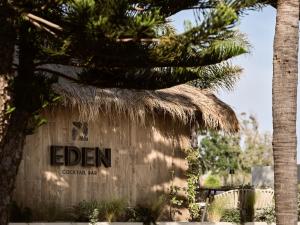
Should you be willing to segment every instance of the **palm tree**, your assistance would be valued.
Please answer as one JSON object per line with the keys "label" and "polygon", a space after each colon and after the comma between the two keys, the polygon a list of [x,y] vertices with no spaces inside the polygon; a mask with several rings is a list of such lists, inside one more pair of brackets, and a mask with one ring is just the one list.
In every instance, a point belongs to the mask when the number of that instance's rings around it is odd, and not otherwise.
{"label": "palm tree", "polygon": [[297,169],[296,154],[297,150],[296,127],[297,96],[298,56],[299,8],[299,0],[277,0],[277,9],[276,26],[274,42],[273,69],[273,129],[273,143],[274,165],[276,214],[277,225],[297,225]]}

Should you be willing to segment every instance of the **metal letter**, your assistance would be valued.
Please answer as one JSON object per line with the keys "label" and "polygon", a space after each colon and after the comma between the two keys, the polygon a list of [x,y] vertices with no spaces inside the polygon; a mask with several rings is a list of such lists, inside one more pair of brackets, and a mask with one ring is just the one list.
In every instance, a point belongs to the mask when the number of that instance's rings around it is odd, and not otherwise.
{"label": "metal letter", "polygon": [[53,165],[64,165],[63,160],[59,160],[62,159],[63,159],[64,155],[62,154],[58,154],[58,151],[63,149],[63,146],[50,146],[50,164]]}
{"label": "metal letter", "polygon": [[[72,146],[65,146],[65,165],[68,166],[73,166],[79,164],[81,160],[81,156],[80,149],[76,147]],[[72,156],[73,154],[73,158]]]}
{"label": "metal letter", "polygon": [[106,168],[111,167],[111,149],[106,148],[105,150],[104,148],[104,153],[101,149],[97,148],[96,149],[96,167],[101,166],[101,163],[103,163],[103,164]]}
{"label": "metal letter", "polygon": [[[82,148],[82,166],[95,166],[95,148]],[[93,155],[88,154],[90,153],[93,153]],[[90,161],[93,160],[92,162]]]}

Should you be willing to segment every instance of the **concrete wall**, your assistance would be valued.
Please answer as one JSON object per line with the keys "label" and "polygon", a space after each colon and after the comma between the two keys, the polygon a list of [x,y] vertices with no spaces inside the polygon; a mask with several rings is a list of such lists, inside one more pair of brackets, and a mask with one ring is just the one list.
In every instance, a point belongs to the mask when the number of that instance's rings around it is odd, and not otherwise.
{"label": "concrete wall", "polygon": [[[256,187],[266,186],[269,187],[274,187],[274,171],[273,166],[257,166],[251,168],[252,178],[252,185],[254,185]],[[298,185],[300,182],[300,165],[297,166],[298,172]]]}
{"label": "concrete wall", "polygon": [[251,168],[252,180],[252,185],[254,185],[256,187],[266,186],[267,187],[274,187],[274,170],[272,166],[256,166],[258,167],[253,167]]}

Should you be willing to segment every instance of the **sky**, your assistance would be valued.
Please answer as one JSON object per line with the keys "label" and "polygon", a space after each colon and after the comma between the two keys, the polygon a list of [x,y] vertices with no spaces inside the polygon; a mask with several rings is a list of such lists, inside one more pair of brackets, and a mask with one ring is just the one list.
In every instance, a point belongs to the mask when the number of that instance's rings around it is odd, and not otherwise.
{"label": "sky", "polygon": [[[275,28],[276,11],[271,7],[267,7],[259,11],[251,11],[242,17],[238,26],[241,32],[246,34],[252,46],[251,53],[246,55],[240,56],[234,59],[233,63],[241,66],[244,70],[233,91],[220,91],[217,94],[221,99],[232,107],[238,115],[243,112],[255,115],[259,123],[260,129],[263,132],[272,132],[272,65],[273,43]],[[194,20],[193,13],[191,9],[177,14],[171,18],[173,23],[178,31],[179,32],[183,31],[183,20]],[[300,161],[300,141],[298,136],[298,164]],[[298,116],[297,121],[300,119],[300,110],[298,106]],[[300,104],[300,95],[298,98],[298,105]],[[299,134],[299,126],[297,126],[297,131]]]}

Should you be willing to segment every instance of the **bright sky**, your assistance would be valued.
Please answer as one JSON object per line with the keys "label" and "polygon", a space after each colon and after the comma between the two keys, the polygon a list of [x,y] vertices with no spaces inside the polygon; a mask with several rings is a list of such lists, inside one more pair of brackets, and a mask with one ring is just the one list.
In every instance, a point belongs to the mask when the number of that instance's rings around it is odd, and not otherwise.
{"label": "bright sky", "polygon": [[[218,96],[227,103],[238,113],[244,112],[254,114],[258,120],[261,131],[272,131],[272,52],[275,27],[276,12],[272,7],[268,7],[260,11],[253,11],[249,12],[241,18],[239,29],[248,36],[248,38],[253,48],[250,54],[236,58],[233,62],[245,68],[240,80],[235,87],[235,90],[231,92],[225,91],[219,91]],[[172,17],[174,23],[179,32],[183,30],[183,20],[194,20],[193,13],[192,11],[185,11]],[[300,141],[298,137],[298,153],[300,150]],[[300,117],[300,109],[298,109],[298,121]],[[300,162],[300,154],[298,154],[298,162]],[[299,95],[298,106],[300,102]]]}

